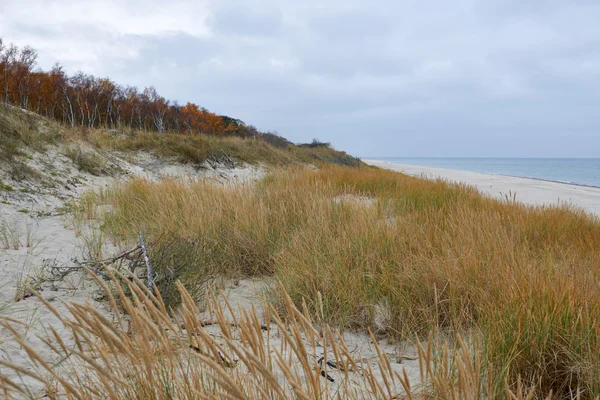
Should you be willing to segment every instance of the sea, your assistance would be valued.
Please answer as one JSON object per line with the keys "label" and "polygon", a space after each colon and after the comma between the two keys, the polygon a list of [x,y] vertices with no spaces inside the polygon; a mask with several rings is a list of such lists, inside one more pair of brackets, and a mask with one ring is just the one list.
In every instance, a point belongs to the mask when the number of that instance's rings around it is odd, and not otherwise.
{"label": "sea", "polygon": [[600,158],[417,158],[395,157],[365,157],[365,159],[381,160],[416,166],[431,167],[467,171],[530,178],[587,186],[600,187]]}

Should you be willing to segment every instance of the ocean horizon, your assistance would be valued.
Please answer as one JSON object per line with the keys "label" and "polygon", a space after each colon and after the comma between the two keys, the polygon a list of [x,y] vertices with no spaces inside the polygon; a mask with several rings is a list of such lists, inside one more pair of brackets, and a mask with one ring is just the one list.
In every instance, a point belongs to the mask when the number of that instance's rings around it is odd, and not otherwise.
{"label": "ocean horizon", "polygon": [[600,158],[460,158],[418,157],[363,157],[367,159],[372,159],[416,166],[429,167],[511,176],[552,181],[587,186],[600,187]]}

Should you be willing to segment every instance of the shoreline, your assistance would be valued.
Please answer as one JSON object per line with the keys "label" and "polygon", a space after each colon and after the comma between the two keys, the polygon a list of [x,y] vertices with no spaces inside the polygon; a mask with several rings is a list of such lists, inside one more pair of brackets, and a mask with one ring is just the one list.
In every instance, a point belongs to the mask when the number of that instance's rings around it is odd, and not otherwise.
{"label": "shoreline", "polygon": [[[561,181],[541,178],[512,175],[504,174],[498,174],[486,173],[489,175],[495,175],[508,177],[515,178],[527,179],[537,181],[548,182],[567,185],[581,187],[600,189],[600,186],[591,185],[578,183]],[[471,171],[467,171],[465,172],[469,172]]]}
{"label": "shoreline", "polygon": [[[484,172],[476,172],[479,173],[488,175],[492,175],[505,176],[509,178],[513,178],[530,179],[533,181],[537,181],[557,183],[564,185],[586,187],[594,189],[600,189],[600,186],[588,185],[584,183],[567,182],[561,181],[557,181],[550,179],[536,178],[529,176],[508,175],[504,174],[487,174]],[[464,171],[462,170],[451,170],[454,171]],[[469,170],[465,172],[470,172]]]}
{"label": "shoreline", "polygon": [[401,165],[409,165],[412,167],[417,167],[427,169],[437,169],[451,171],[468,172],[472,173],[496,176],[503,176],[515,178],[529,179],[538,181],[551,182],[561,184],[577,186],[600,189],[600,185],[595,185],[580,183],[556,180],[526,176],[513,175],[507,174],[496,173],[486,172],[480,172],[461,169],[455,169],[439,167],[435,167],[425,166],[413,164],[408,164],[385,160],[373,159],[366,158],[368,159],[362,159],[360,160],[368,164],[375,165],[371,163],[385,163]]}
{"label": "shoreline", "polygon": [[450,182],[461,183],[473,186],[483,194],[501,200],[509,193],[516,193],[517,201],[526,204],[538,206],[543,205],[553,206],[567,204],[583,210],[600,218],[600,187],[582,184],[555,181],[536,178],[522,177],[500,174],[490,174],[475,172],[404,164],[381,160],[364,159],[366,164],[403,173],[412,176],[433,179],[439,178]]}

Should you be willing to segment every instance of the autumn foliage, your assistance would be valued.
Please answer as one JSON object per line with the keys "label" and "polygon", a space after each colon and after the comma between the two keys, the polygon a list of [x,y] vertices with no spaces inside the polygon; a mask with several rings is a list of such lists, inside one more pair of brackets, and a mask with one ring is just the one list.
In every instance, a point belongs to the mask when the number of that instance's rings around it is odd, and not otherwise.
{"label": "autumn foliage", "polygon": [[220,136],[235,136],[245,138],[261,138],[270,143],[274,136],[278,142],[289,143],[284,139],[272,133],[264,133],[238,119],[218,115],[190,102],[183,106],[160,95],[153,86],[140,90],[136,87],[119,85],[107,78],[99,78],[79,72],[72,76],[67,75],[61,65],[57,64],[49,71],[43,71],[37,65],[37,52],[29,46],[19,48],[14,45],[6,45],[0,37],[0,101],[53,118],[73,127],[120,129],[124,128],[160,132],[175,132],[189,134],[202,134]]}

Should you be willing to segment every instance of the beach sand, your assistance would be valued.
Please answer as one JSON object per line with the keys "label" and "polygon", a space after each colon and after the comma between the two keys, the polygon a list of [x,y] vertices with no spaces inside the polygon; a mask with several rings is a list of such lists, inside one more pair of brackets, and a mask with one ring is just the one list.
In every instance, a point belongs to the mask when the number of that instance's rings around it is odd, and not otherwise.
{"label": "beach sand", "polygon": [[468,184],[476,188],[482,193],[491,197],[499,199],[516,196],[516,200],[525,204],[534,205],[552,205],[567,204],[584,210],[600,218],[600,188],[533,179],[516,177],[494,174],[487,174],[465,171],[426,167],[401,164],[377,160],[362,160],[367,164],[403,173],[408,175],[433,179],[439,178],[448,181]]}

